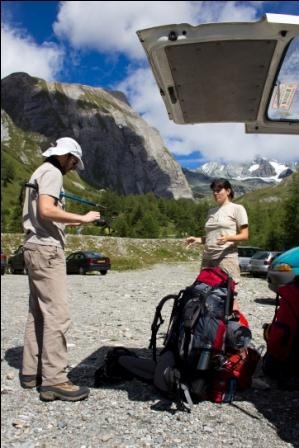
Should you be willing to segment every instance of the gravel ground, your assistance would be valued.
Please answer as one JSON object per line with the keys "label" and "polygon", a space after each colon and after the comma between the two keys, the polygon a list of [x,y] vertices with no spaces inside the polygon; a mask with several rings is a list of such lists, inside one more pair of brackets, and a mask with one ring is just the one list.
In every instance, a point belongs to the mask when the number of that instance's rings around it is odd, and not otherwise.
{"label": "gravel ground", "polygon": [[[259,377],[258,370],[252,389],[238,395],[233,403],[218,405],[207,401],[194,406],[191,414],[175,410],[175,406],[161,397],[153,387],[136,380],[98,389],[93,387],[93,374],[101,364],[108,347],[120,345],[135,349],[140,353],[147,355],[151,324],[156,304],[166,294],[175,293],[193,282],[198,268],[196,263],[157,265],[150,269],[126,272],[110,272],[105,276],[90,274],[83,276],[68,276],[69,294],[73,323],[68,335],[70,376],[76,384],[87,385],[91,387],[89,400],[73,403],[57,401],[49,403],[41,402],[37,390],[23,390],[19,384],[18,374],[21,363],[24,327],[27,313],[28,288],[26,275],[2,275],[1,303],[2,311],[2,349],[1,353],[2,377],[1,389],[2,401],[2,447],[27,448],[35,447],[52,448],[60,447],[85,448],[103,447],[112,448],[150,448],[154,447],[185,448],[234,447],[270,447],[277,448],[299,446],[299,430],[298,417],[299,393],[282,392],[268,387]],[[265,280],[242,277],[239,295],[241,306],[250,322],[255,346],[263,345],[261,324],[271,321],[274,310],[274,294],[269,291]]]}

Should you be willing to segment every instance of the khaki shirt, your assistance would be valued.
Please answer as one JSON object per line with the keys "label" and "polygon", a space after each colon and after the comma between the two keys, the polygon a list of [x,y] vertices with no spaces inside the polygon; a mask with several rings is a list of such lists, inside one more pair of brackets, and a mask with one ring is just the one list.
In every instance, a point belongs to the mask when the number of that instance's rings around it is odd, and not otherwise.
{"label": "khaki shirt", "polygon": [[60,170],[48,162],[44,162],[41,166],[38,167],[32,175],[29,182],[38,186],[38,191],[30,187],[26,187],[25,199],[23,209],[23,226],[25,234],[25,244],[28,242],[37,244],[55,246],[64,248],[65,244],[64,224],[52,221],[44,220],[39,216],[37,209],[37,200],[39,194],[44,194],[55,198],[55,204],[62,209],[64,207],[64,203],[61,199],[60,195],[63,191],[63,176]]}
{"label": "khaki shirt", "polygon": [[228,202],[219,207],[212,208],[208,213],[208,217],[205,226],[206,237],[204,251],[204,258],[213,260],[225,257],[234,257],[237,253],[237,244],[234,242],[227,242],[223,245],[217,245],[217,239],[222,235],[236,235],[240,230],[242,226],[248,226],[248,217],[245,208],[241,205]]}

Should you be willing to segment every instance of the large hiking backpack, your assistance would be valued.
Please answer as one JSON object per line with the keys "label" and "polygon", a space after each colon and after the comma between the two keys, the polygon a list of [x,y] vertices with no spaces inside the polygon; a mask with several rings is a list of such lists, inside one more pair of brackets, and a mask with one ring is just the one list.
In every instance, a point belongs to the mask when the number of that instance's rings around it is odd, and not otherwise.
{"label": "large hiking backpack", "polygon": [[294,388],[299,389],[299,319],[299,275],[295,280],[279,288],[277,298],[276,307],[272,323],[264,325],[264,335],[267,345],[267,350],[263,360],[263,366],[266,374],[278,380],[278,385],[283,388]]}
{"label": "large hiking backpack", "polygon": [[219,267],[202,269],[193,285],[181,291],[176,295],[168,295],[161,300],[157,307],[152,326],[152,335],[149,347],[153,349],[153,359],[157,359],[156,343],[158,330],[164,321],[162,317],[162,308],[169,299],[174,301],[167,332],[164,341],[164,347],[159,357],[158,364],[165,354],[173,353],[175,367],[166,368],[163,373],[164,377],[162,382],[165,390],[165,381],[169,388],[169,392],[178,394],[177,389],[181,388],[182,394],[190,407],[193,400],[209,399],[216,402],[232,402],[236,388],[243,390],[251,385],[251,377],[256,366],[259,356],[257,352],[248,346],[251,340],[251,333],[246,320],[239,312],[233,310],[234,291],[235,285],[234,281]]}
{"label": "large hiking backpack", "polygon": [[[153,359],[139,358],[133,353],[122,347],[116,347],[109,350],[104,361],[104,365],[95,372],[95,386],[111,381],[125,380],[133,377],[153,384],[169,398],[176,402],[179,408],[190,411],[194,401],[206,399],[219,403],[233,401],[235,390],[243,390],[250,387],[252,375],[260,356],[257,351],[249,347],[252,336],[246,319],[239,311],[233,311],[235,282],[223,271],[219,267],[203,269],[193,284],[176,294],[167,295],[158,303],[151,328],[151,337],[149,346],[152,350]],[[173,305],[162,350],[157,350],[158,331],[164,321],[162,315],[164,304],[173,299]]]}

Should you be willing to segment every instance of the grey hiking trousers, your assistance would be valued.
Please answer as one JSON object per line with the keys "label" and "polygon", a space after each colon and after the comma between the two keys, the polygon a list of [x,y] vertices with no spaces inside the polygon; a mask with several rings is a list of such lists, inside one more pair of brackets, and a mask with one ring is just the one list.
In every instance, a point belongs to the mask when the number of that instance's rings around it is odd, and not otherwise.
{"label": "grey hiking trousers", "polygon": [[55,246],[48,246],[30,243],[26,243],[24,247],[24,256],[28,273],[30,294],[29,299],[29,312],[25,330],[22,375],[42,375],[42,386],[59,384],[67,381],[65,370],[67,366],[67,348],[65,335],[70,325],[70,315],[67,301],[66,270],[65,257],[63,249]]}

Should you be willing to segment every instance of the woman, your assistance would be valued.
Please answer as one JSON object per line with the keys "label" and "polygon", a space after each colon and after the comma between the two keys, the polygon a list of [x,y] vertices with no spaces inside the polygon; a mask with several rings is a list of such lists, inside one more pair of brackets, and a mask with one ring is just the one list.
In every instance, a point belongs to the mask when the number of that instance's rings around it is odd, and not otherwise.
{"label": "woman", "polygon": [[240,272],[238,258],[237,244],[241,241],[247,240],[249,236],[247,212],[243,206],[232,202],[234,194],[231,184],[225,179],[220,178],[213,181],[210,186],[217,205],[218,206],[209,210],[207,220],[205,226],[205,237],[199,237],[189,236],[186,240],[187,247],[197,243],[204,244],[204,248],[201,269],[209,267],[219,266],[232,277],[237,284],[240,279]]}

